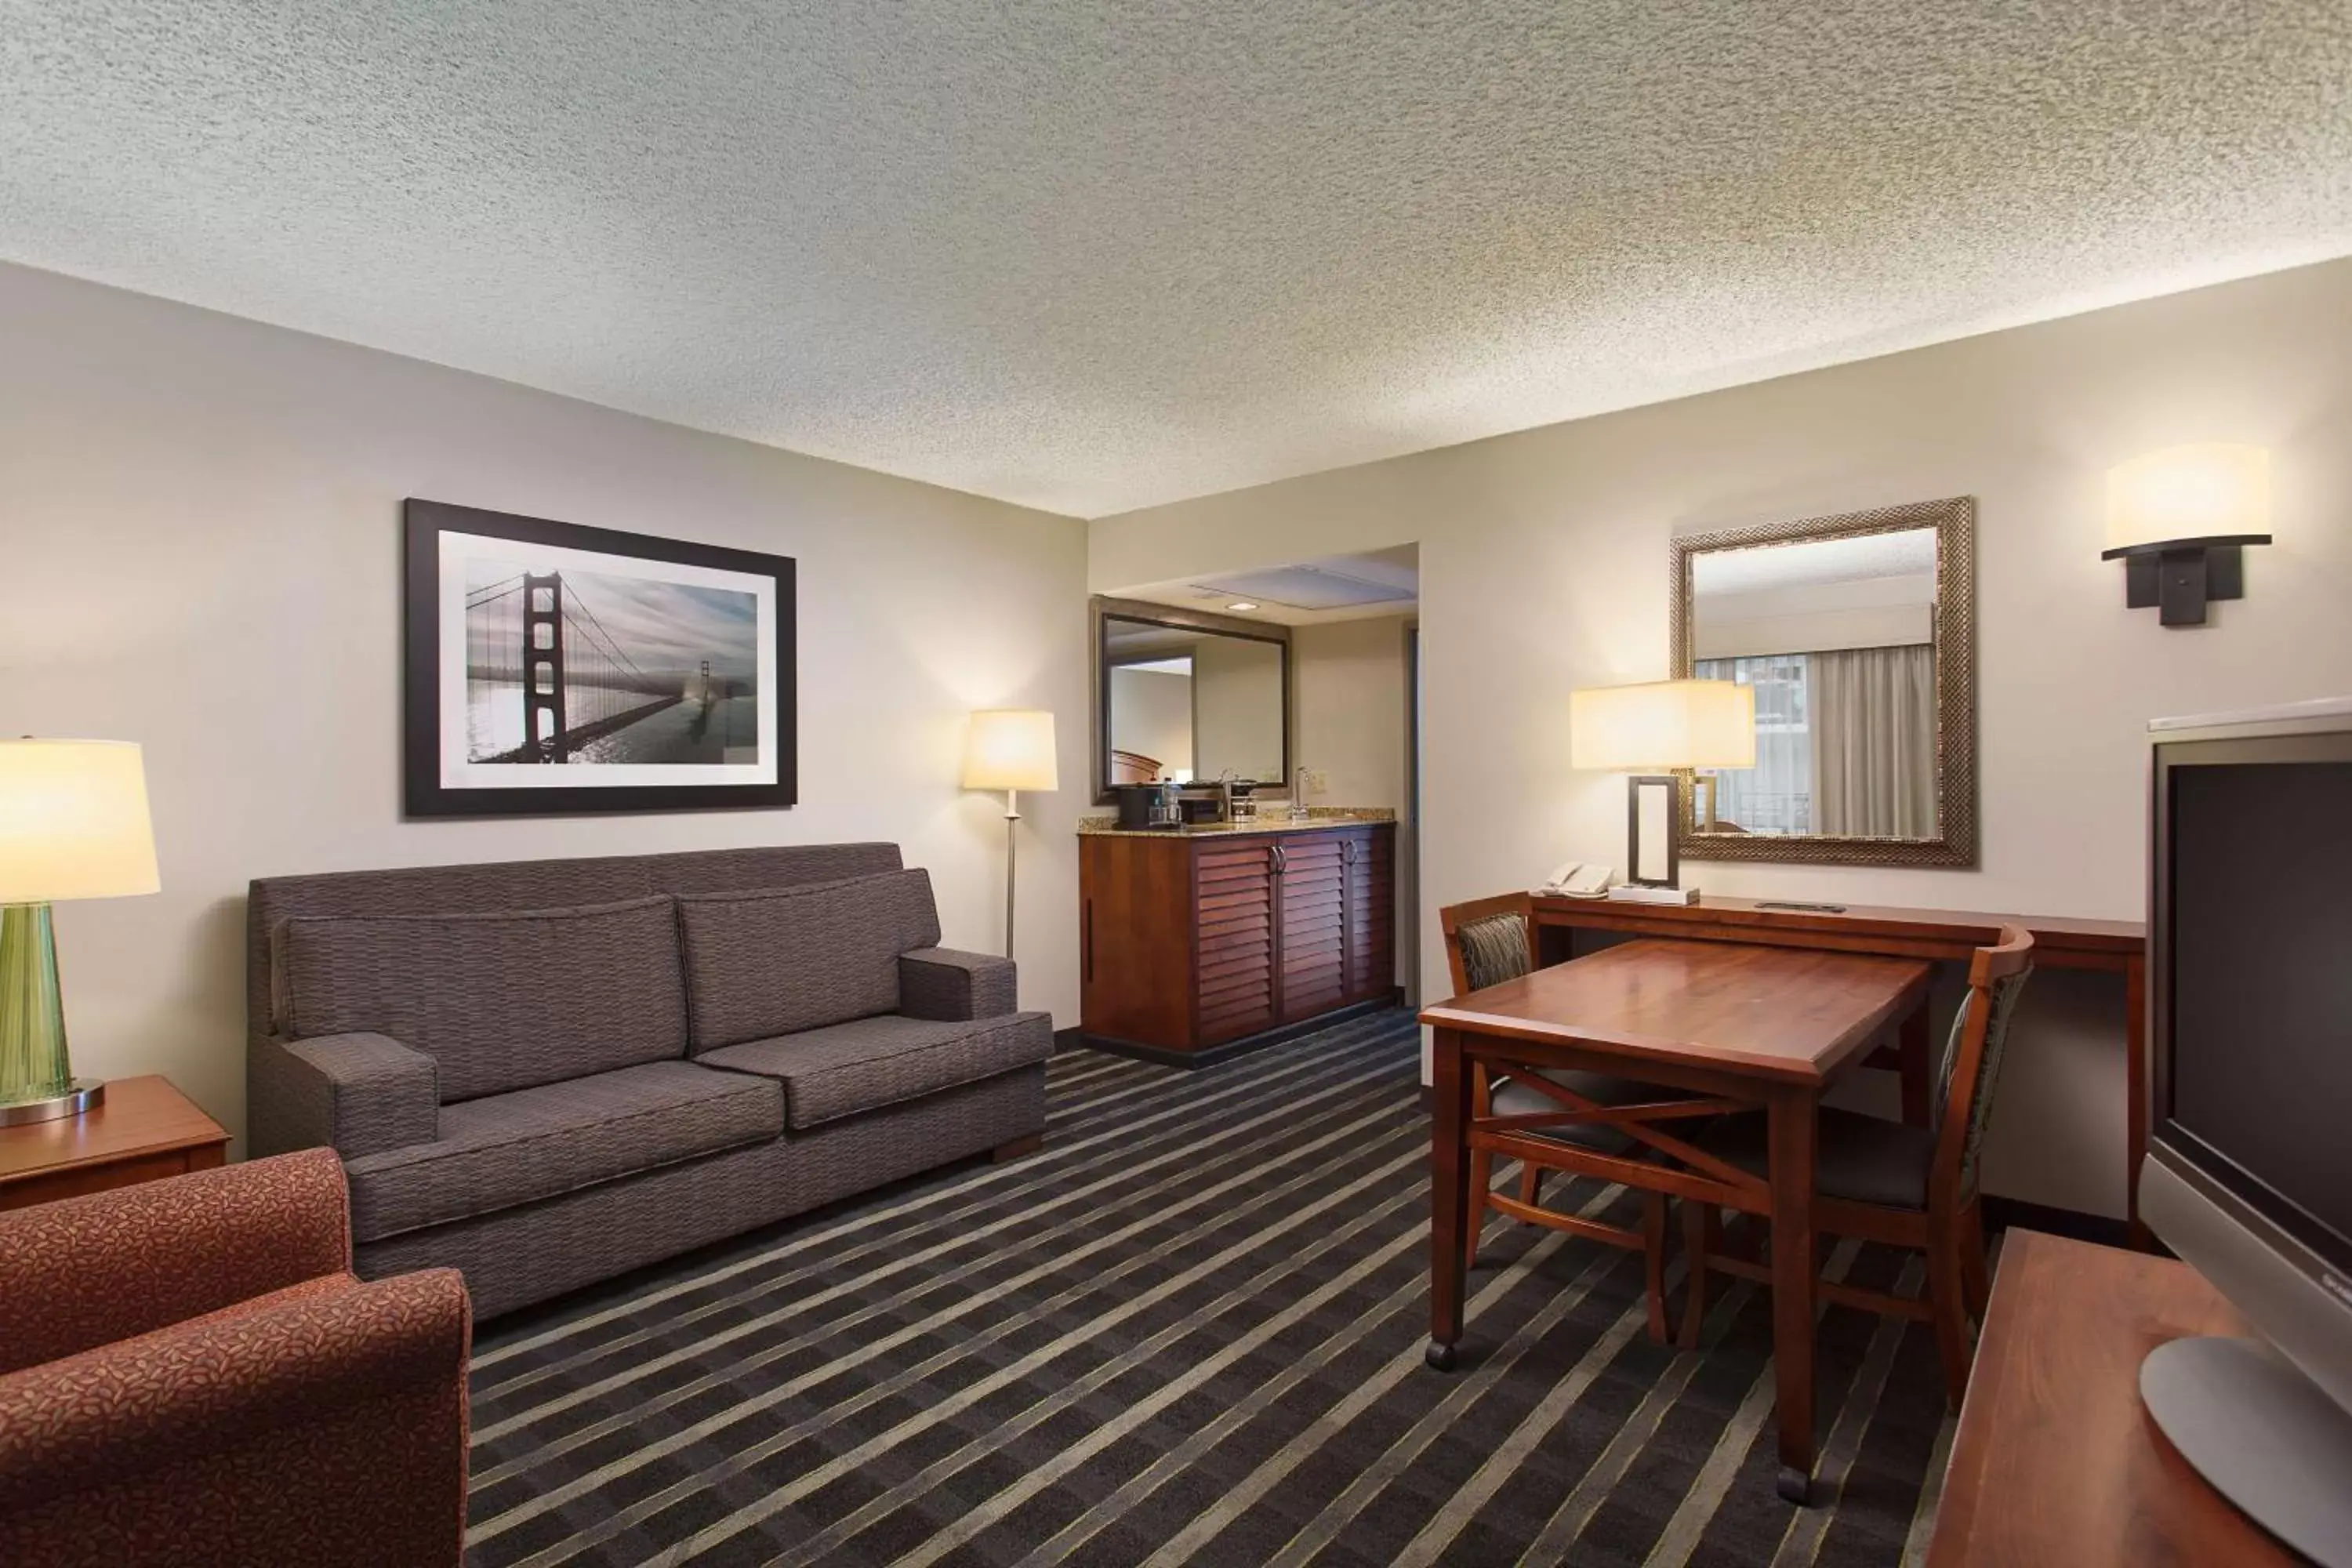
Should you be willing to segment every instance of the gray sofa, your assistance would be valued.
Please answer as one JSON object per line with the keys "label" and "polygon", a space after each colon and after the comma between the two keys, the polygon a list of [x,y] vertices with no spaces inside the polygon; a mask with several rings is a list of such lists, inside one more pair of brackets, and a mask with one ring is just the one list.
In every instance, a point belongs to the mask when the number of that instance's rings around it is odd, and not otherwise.
{"label": "gray sofa", "polygon": [[1010,962],[941,949],[929,882],[885,843],[403,869],[267,879],[251,883],[248,914],[248,1146],[255,1156],[325,1144],[341,1153],[350,1183],[356,1268],[368,1278],[445,1264],[463,1269],[478,1318],[500,1313],[940,1164],[988,1151],[1018,1151],[1042,1132],[1050,1016],[1017,1011]]}

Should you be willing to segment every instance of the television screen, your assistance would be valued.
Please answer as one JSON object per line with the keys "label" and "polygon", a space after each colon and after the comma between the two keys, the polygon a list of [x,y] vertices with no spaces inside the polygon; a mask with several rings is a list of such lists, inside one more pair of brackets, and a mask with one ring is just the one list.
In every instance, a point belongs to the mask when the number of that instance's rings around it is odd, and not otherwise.
{"label": "television screen", "polygon": [[2352,1248],[2352,748],[2341,735],[2318,744],[2334,757],[2315,753],[2312,740],[2167,748],[2168,875],[2161,972],[2168,991],[2167,1097],[2169,1120],[2228,1168],[2213,1172],[2249,1200],[2339,1262]]}

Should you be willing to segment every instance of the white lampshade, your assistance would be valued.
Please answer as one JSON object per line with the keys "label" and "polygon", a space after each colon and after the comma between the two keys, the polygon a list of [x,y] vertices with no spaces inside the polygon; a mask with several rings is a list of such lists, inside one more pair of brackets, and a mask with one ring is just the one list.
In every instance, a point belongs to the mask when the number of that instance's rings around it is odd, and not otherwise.
{"label": "white lampshade", "polygon": [[981,790],[1052,791],[1057,788],[1054,716],[1050,711],[997,710],[974,711],[971,717],[961,779],[963,788]]}
{"label": "white lampshade", "polygon": [[1726,679],[1682,679],[1576,690],[1570,694],[1571,760],[1576,768],[1635,773],[1690,768],[1744,768],[1755,765],[1754,690]]}
{"label": "white lampshade", "polygon": [[28,903],[152,893],[160,885],[140,745],[123,742],[29,739],[0,741],[0,903]]}
{"label": "white lampshade", "polygon": [[2271,531],[2271,486],[2268,450],[2253,446],[2206,443],[2179,446],[2147,454],[2111,468],[2107,476],[2106,548],[2111,552],[2147,548],[2180,541],[2267,538]]}

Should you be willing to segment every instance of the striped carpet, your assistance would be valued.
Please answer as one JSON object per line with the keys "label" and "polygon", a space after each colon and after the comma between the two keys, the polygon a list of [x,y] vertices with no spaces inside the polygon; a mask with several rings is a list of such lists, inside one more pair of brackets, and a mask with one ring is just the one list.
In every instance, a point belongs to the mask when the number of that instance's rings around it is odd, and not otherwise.
{"label": "striped carpet", "polygon": [[[1472,1289],[1463,1370],[1426,1371],[1427,1120],[1418,1105],[1417,1031],[1405,1013],[1372,1016],[1195,1074],[1078,1051],[1053,1060],[1047,1150],[1015,1164],[964,1168],[754,1237],[541,1312],[490,1325],[475,1354],[469,1561],[482,1568],[528,1563],[998,1564],[1899,1564],[1921,1558],[1948,1432],[1930,1335],[1840,1307],[1821,1322],[1822,1487],[1836,1506],[1793,1511],[1774,1497],[1768,1300],[1745,1284],[1719,1295],[1700,1352],[1677,1356],[1646,1339],[1636,1256],[1532,1227],[1492,1222]],[[1884,1284],[1915,1267],[1903,1253],[1846,1247],[1829,1266],[1857,1283]],[[1549,1201],[1624,1215],[1620,1190],[1577,1183]]]}

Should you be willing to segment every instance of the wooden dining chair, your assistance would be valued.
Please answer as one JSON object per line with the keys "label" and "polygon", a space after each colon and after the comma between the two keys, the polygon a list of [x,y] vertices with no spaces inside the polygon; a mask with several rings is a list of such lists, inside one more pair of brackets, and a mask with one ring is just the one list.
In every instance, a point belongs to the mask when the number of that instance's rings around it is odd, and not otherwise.
{"label": "wooden dining chair", "polygon": [[[1626,1159],[1643,1152],[1637,1140],[1608,1123],[1580,1114],[1587,1108],[1646,1105],[1672,1093],[1636,1081],[1587,1071],[1549,1069],[1538,1074],[1496,1074],[1474,1059],[1469,1084],[1473,1124],[1507,1117],[1518,1125],[1515,1150],[1522,1167],[1516,1198],[1492,1191],[1493,1152],[1474,1138],[1470,1153],[1465,1268],[1475,1266],[1481,1230],[1489,1207],[1517,1219],[1644,1253],[1649,1333],[1662,1343],[1670,1340],[1664,1299],[1668,1217],[1664,1193],[1644,1189],[1642,1228],[1636,1230],[1545,1208],[1540,1205],[1542,1177],[1548,1170],[1636,1185],[1626,1174]],[[1441,925],[1454,990],[1458,996],[1524,975],[1537,968],[1537,928],[1528,894],[1501,895],[1440,910]]]}
{"label": "wooden dining chair", "polygon": [[[1924,1128],[1831,1108],[1820,1111],[1813,1215],[1818,1231],[1919,1250],[1925,1255],[1928,1293],[1924,1300],[1824,1280],[1816,1285],[1822,1299],[1934,1324],[1952,1406],[1961,1402],[1972,1358],[1968,1321],[1984,1311],[1989,1283],[1978,1181],[1979,1154],[2012,1011],[2032,967],[2033,938],[2020,928],[2003,927],[1996,946],[1976,950],[1970,964],[1969,997],[1953,1023],[1933,1086],[1932,1115]],[[1760,1257],[1727,1251],[1717,1205],[1685,1200],[1685,1242],[1689,1268],[1680,1343],[1690,1349],[1703,1314],[1710,1269],[1769,1284],[1769,1267]],[[1698,1141],[1702,1150],[1757,1176],[1769,1171],[1766,1122],[1760,1115],[1727,1117]],[[1733,1205],[1759,1215],[1768,1212],[1769,1195],[1731,1199]]]}

